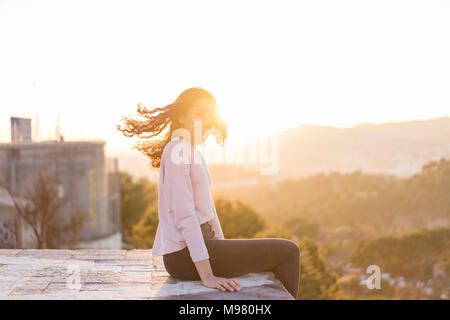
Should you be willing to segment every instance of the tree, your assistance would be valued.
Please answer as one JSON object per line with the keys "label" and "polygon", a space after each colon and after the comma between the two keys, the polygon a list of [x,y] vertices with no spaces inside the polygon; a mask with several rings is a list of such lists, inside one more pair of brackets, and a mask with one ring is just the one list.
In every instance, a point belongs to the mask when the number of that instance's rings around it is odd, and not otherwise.
{"label": "tree", "polygon": [[318,234],[319,228],[318,224],[309,222],[307,219],[299,217],[289,220],[285,225],[285,227],[292,232],[293,235],[300,239],[306,236],[307,237],[312,238],[316,238]]}
{"label": "tree", "polygon": [[272,227],[264,229],[258,232],[254,235],[254,238],[281,238],[286,239],[293,240],[293,237],[291,233],[287,230],[283,228],[279,227]]}
{"label": "tree", "polygon": [[234,202],[224,198],[218,198],[215,202],[216,211],[220,221],[225,238],[252,238],[258,232],[264,229],[266,225],[266,223],[255,210],[251,207],[238,200]]}
{"label": "tree", "polygon": [[46,248],[53,249],[64,247],[64,248],[76,246],[76,244],[80,242],[80,237],[79,233],[83,228],[85,222],[89,216],[87,212],[79,208],[71,213],[69,222],[65,223],[60,215],[56,215],[53,219],[50,220],[47,227],[46,244]]}
{"label": "tree", "polygon": [[122,236],[125,242],[133,242],[133,228],[140,220],[149,206],[157,203],[158,193],[157,185],[152,183],[146,178],[141,178],[136,181],[133,178],[129,173],[122,171],[120,173],[121,214]]}
{"label": "tree", "polygon": [[39,169],[34,172],[31,185],[26,189],[23,195],[14,193],[9,183],[5,181],[0,182],[13,201],[16,211],[21,219],[31,228],[36,240],[38,249],[47,248],[54,248],[73,245],[79,241],[78,233],[82,228],[84,221],[87,217],[87,213],[79,208],[71,214],[69,223],[65,223],[64,218],[59,214],[61,210],[71,199],[71,194],[60,195],[58,187],[60,179],[56,162],[52,174],[49,170]]}
{"label": "tree", "polygon": [[340,288],[337,282],[338,278],[337,274],[328,267],[324,259],[323,250],[315,241],[306,237],[302,239],[299,245],[301,254],[300,257],[300,266],[301,272],[300,274],[299,299],[337,299],[340,295]]}
{"label": "tree", "polygon": [[137,224],[133,226],[132,230],[132,234],[133,244],[135,248],[140,249],[149,249],[153,247],[154,239],[156,234],[158,223],[158,212],[156,204],[154,204],[149,206]]}
{"label": "tree", "polygon": [[394,277],[403,277],[415,280],[426,281],[432,278],[432,271],[433,265],[441,259],[445,259],[447,253],[450,247],[450,229],[445,228],[419,231],[406,233],[399,235],[369,238],[362,241],[353,252],[350,258],[351,263],[355,266],[365,268],[370,265],[374,264],[379,265],[383,272],[389,273]]}

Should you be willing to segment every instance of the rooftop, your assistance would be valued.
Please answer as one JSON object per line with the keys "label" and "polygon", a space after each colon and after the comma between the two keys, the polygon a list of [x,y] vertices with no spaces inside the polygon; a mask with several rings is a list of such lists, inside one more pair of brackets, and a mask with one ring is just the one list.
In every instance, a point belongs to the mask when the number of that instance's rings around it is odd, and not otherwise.
{"label": "rooftop", "polygon": [[102,250],[92,249],[72,250],[50,249],[0,249],[0,299],[90,299],[100,299],[104,300],[117,299],[175,299],[198,300],[225,300],[234,299],[238,300],[261,299],[292,300],[292,297],[278,280],[274,277],[272,272],[251,273],[236,278],[241,285],[241,290],[237,292],[222,292],[218,290],[204,287],[200,281],[184,281],[173,278],[166,272],[160,256],[153,256],[151,250]]}

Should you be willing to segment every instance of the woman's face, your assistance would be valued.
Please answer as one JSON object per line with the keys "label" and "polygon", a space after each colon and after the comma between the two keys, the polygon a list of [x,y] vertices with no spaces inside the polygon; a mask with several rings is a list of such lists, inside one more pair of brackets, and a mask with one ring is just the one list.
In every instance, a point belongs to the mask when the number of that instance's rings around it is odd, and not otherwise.
{"label": "woman's face", "polygon": [[[204,98],[200,98],[202,99],[197,100],[195,104],[191,107],[181,119],[182,123],[182,127],[190,132],[191,136],[191,142],[195,141],[197,145],[202,142],[204,137],[203,136],[206,131],[212,127],[211,110],[211,100]],[[199,121],[201,124],[201,132],[199,127],[196,129],[194,128],[195,121]],[[198,132],[194,131],[198,130]]]}

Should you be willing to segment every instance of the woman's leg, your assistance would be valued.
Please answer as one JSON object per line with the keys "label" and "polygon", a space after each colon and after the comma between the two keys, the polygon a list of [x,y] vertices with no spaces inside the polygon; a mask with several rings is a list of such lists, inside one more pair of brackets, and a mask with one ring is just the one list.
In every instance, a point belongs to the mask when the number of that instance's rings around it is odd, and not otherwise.
{"label": "woman's leg", "polygon": [[[298,290],[300,267],[300,252],[298,246],[293,242],[289,240],[276,238],[264,238],[262,239],[213,239],[205,241],[210,257],[210,261],[213,272],[217,276],[230,278],[239,276],[247,273],[254,272],[272,271],[276,278],[280,280],[288,291],[296,298]],[[163,259],[169,273],[178,278],[189,280],[200,280],[198,273],[187,248]]]}

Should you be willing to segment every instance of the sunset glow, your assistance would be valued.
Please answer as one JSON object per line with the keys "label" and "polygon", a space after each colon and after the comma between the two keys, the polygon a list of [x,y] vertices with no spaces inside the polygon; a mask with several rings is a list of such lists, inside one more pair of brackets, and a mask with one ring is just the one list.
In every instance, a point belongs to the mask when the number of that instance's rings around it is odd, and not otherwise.
{"label": "sunset glow", "polygon": [[39,119],[41,138],[53,137],[59,114],[61,130],[67,139],[106,139],[108,151],[128,150],[132,142],[114,129],[122,115],[135,114],[139,102],[149,108],[164,106],[172,102],[181,91],[192,86],[201,86],[215,95],[223,116],[228,123],[231,143],[245,137],[294,127],[307,123],[335,126],[352,126],[361,122],[380,122],[430,118],[450,115],[450,77],[450,43],[446,41],[450,27],[450,2],[368,1],[273,2],[249,1],[242,2],[180,1],[158,2],[136,1],[81,1],[65,2],[1,1],[0,6],[0,40],[3,48],[0,52],[0,83],[2,90],[0,97],[0,139],[9,139],[9,118],[12,109],[15,115]]}

